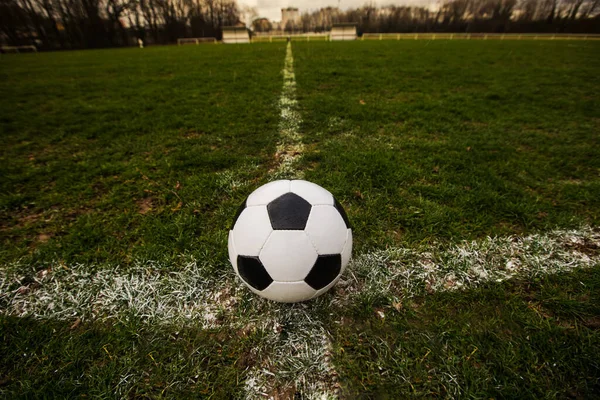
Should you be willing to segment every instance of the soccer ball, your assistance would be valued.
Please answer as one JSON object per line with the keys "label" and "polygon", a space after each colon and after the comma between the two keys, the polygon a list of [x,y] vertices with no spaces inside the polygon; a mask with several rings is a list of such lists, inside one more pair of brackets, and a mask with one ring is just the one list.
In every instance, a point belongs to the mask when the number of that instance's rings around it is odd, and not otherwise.
{"label": "soccer ball", "polygon": [[236,273],[253,292],[268,299],[281,302],[297,302],[312,299],[328,291],[339,279],[350,259],[352,248],[352,233],[346,213],[330,192],[313,183],[301,180],[279,180],[263,185],[248,196],[239,209],[229,233],[228,246],[230,260]]}

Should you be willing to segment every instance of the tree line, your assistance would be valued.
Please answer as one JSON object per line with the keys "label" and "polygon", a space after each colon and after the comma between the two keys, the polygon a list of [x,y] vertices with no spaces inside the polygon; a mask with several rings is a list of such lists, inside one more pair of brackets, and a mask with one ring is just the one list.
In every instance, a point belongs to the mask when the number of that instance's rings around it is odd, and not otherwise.
{"label": "tree line", "polygon": [[136,45],[139,37],[144,43],[159,44],[175,43],[178,38],[189,37],[213,37],[220,38],[222,26],[234,25],[239,21],[240,13],[235,0],[0,0],[0,41],[10,45],[35,45],[41,49],[65,49],[110,47]]}
{"label": "tree line", "polygon": [[[240,9],[235,0],[0,0],[0,42],[11,45],[35,45],[41,49],[65,49],[109,47],[135,45],[139,37],[147,44],[168,44],[184,37],[221,37],[221,27],[238,24],[241,18],[254,19],[258,13],[252,9]],[[317,32],[330,30],[333,23],[357,23],[359,33],[416,32],[485,32],[518,33],[522,32],[559,33],[600,33],[600,0],[446,0],[437,10],[413,6],[390,6],[379,8],[368,4],[362,7],[345,10],[329,7],[301,14],[300,21],[290,22],[283,28],[288,32]],[[261,19],[252,24],[258,32],[272,29],[270,22]]]}
{"label": "tree line", "polygon": [[299,24],[288,23],[284,31],[318,32],[329,30],[332,23],[356,23],[359,33],[418,33],[422,32],[521,33],[535,32],[540,33],[600,33],[600,0],[446,0],[436,11],[424,7],[404,6],[389,6],[380,8],[370,5],[344,11],[330,7],[302,14]]}

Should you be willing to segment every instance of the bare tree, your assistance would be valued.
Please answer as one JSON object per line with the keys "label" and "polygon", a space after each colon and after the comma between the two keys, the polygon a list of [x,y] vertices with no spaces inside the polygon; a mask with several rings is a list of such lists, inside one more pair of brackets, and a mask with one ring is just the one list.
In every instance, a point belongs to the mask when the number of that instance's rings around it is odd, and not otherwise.
{"label": "bare tree", "polygon": [[[247,23],[251,20],[255,31],[271,29],[269,21],[256,19],[257,10],[246,6],[239,8],[235,0],[0,0],[0,39],[12,43],[41,43],[43,48],[79,48],[130,45],[137,36],[150,43],[171,43],[181,36],[208,36],[220,38],[222,26],[240,24],[240,17]],[[373,3],[343,11],[334,7],[326,7],[315,11],[302,13],[299,24],[291,23],[284,27],[288,31],[326,31],[337,22],[355,22],[360,32],[541,32],[589,32],[600,33],[600,0],[446,0],[436,11],[423,7],[398,6],[376,7]]]}

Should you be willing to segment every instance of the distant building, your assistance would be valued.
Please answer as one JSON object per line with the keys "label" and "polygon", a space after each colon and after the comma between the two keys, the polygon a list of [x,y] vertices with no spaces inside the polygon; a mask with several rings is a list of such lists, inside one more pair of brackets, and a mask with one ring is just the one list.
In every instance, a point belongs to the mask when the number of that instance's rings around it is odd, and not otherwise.
{"label": "distant building", "polygon": [[287,8],[282,8],[281,10],[282,14],[282,18],[280,24],[281,29],[285,29],[288,25],[288,21],[291,23],[292,27],[296,27],[300,25],[301,19],[299,9],[294,7],[289,7]]}

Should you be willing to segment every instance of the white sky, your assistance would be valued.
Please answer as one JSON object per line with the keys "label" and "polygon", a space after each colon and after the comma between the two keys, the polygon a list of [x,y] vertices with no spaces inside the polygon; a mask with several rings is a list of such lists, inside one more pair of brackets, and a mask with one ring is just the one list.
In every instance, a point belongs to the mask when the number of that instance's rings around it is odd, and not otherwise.
{"label": "white sky", "polygon": [[[297,7],[301,13],[307,11],[316,10],[323,7],[331,6],[335,7],[339,6],[343,10],[350,8],[354,8],[362,6],[368,3],[378,6],[391,5],[389,4],[400,5],[422,5],[426,6],[435,4],[437,0],[338,0],[326,0],[324,1],[314,0],[238,0],[238,4],[242,7],[245,5],[256,8],[260,17],[265,17],[270,20],[281,21],[281,8],[292,7]],[[244,21],[248,23],[251,21]]]}

